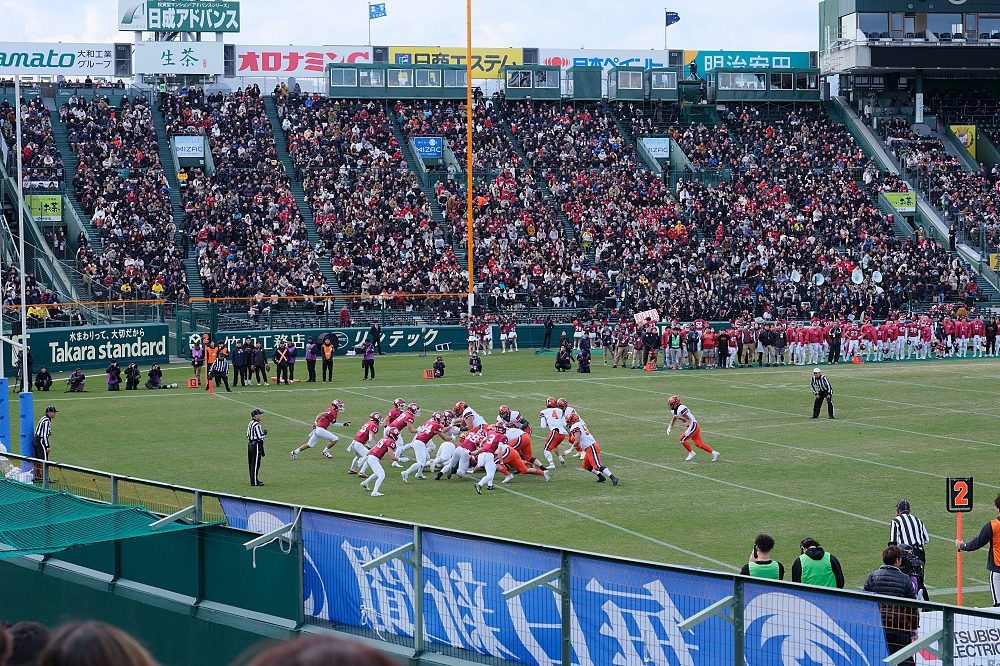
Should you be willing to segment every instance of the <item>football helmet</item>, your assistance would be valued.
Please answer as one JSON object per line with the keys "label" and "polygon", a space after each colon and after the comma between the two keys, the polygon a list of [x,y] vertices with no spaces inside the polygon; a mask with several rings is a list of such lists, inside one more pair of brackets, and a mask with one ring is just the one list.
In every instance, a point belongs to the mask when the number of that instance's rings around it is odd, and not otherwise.
{"label": "football helmet", "polygon": [[388,427],[385,431],[385,437],[392,439],[396,439],[400,436],[400,431],[394,427]]}
{"label": "football helmet", "polygon": [[580,420],[579,415],[575,412],[573,412],[568,415],[566,419],[567,425],[571,425],[576,423]]}
{"label": "football helmet", "polygon": [[332,401],[331,406],[337,410],[340,411],[344,410],[344,404],[341,400],[337,399],[336,399]]}
{"label": "football helmet", "polygon": [[567,399],[563,398],[559,398],[556,402],[556,407],[564,410],[568,407],[568,403]]}
{"label": "football helmet", "polygon": [[461,415],[465,410],[468,406],[466,402],[461,401],[457,403],[454,408],[454,412],[458,415]]}
{"label": "football helmet", "polygon": [[509,406],[503,405],[498,409],[498,415],[504,420],[509,422],[511,414]]}
{"label": "football helmet", "polygon": [[556,398],[550,397],[546,399],[546,408],[554,408],[557,406],[556,402]]}
{"label": "football helmet", "polygon": [[680,406],[681,402],[680,398],[676,395],[671,395],[668,400],[668,405],[672,410],[676,410]]}
{"label": "football helmet", "polygon": [[374,412],[370,414],[370,420],[376,423],[377,425],[382,419],[382,415],[378,412]]}
{"label": "football helmet", "polygon": [[418,403],[410,403],[406,408],[408,412],[414,415],[419,414],[420,410]]}
{"label": "football helmet", "polygon": [[398,398],[393,401],[394,406],[397,410],[401,411],[405,408],[406,404],[405,400],[402,398]]}

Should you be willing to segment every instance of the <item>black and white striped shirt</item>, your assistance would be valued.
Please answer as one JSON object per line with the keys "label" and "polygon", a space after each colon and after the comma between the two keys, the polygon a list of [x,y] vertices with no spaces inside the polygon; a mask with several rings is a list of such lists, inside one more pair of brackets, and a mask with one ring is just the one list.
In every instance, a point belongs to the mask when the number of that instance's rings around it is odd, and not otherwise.
{"label": "black and white striped shirt", "polygon": [[34,434],[40,441],[44,447],[49,448],[49,439],[51,432],[51,418],[46,412],[39,420],[35,429]]}
{"label": "black and white striped shirt", "polygon": [[210,369],[214,373],[220,376],[228,373],[229,361],[225,356],[220,355],[213,363]]}
{"label": "black and white striped shirt", "polygon": [[908,513],[903,513],[892,520],[890,542],[899,545],[923,545],[929,542],[929,537],[925,526],[922,521]]}
{"label": "black and white striped shirt", "polygon": [[253,444],[256,442],[263,442],[265,437],[264,431],[261,425],[258,421],[252,419],[248,426],[247,433],[248,443]]}
{"label": "black and white striped shirt", "polygon": [[829,381],[825,375],[821,375],[818,377],[813,377],[811,381],[811,387],[814,394],[818,394],[825,393],[832,396],[832,387]]}

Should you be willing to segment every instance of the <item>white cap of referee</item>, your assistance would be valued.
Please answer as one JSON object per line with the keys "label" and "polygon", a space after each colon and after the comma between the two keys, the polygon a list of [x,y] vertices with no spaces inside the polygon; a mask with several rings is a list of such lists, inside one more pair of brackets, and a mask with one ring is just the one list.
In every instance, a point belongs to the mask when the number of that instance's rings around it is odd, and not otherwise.
{"label": "white cap of referee", "polygon": [[814,368],[813,373],[814,374],[821,374],[821,369],[819,368]]}

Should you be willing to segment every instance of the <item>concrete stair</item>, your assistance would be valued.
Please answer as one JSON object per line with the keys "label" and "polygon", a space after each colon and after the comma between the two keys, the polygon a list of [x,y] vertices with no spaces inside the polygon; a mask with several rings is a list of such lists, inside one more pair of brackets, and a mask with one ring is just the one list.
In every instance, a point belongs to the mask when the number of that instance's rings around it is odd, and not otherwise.
{"label": "concrete stair", "polygon": [[[315,248],[319,246],[321,239],[316,229],[315,218],[301,183],[295,179],[295,169],[294,164],[288,152],[288,146],[286,137],[277,114],[276,106],[272,97],[264,96],[267,116],[271,124],[279,159],[289,180],[289,186],[294,198],[302,220],[306,227],[310,244]],[[326,280],[332,295],[342,295],[338,279],[333,271],[328,257],[320,257],[317,261]],[[337,300],[334,305],[337,310],[344,306],[345,301]]]}
{"label": "concrete stair", "polygon": [[[184,220],[184,212],[177,174],[170,150],[170,142],[166,132],[164,118],[158,110],[153,109],[151,114],[154,128],[157,134],[158,154],[170,191],[170,198],[174,224],[180,229]],[[192,252],[192,256],[184,261],[186,275],[190,298],[203,298],[205,294],[198,272],[196,253]],[[181,247],[181,232],[179,230],[175,240],[176,246]]]}

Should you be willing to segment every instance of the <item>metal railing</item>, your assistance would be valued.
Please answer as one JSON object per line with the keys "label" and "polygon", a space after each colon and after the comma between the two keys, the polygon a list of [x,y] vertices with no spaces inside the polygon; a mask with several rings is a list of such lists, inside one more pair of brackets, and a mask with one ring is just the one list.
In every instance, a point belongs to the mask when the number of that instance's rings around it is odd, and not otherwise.
{"label": "metal railing", "polygon": [[967,663],[958,659],[987,653],[972,645],[981,636],[984,650],[993,650],[991,637],[1000,627],[1000,613],[991,611],[732,574],[736,567],[712,559],[723,571],[662,564],[460,532],[449,529],[207,491],[7,453],[25,472],[38,469],[38,484],[98,501],[137,506],[166,516],[190,515],[195,523],[218,522],[253,534],[246,548],[280,537],[292,547],[288,552],[302,568],[303,584],[298,587],[300,615],[294,630],[310,633],[335,630],[364,637],[399,655],[402,650],[418,664],[439,654],[467,662],[495,665],[568,663],[575,652],[579,663],[686,663],[704,665],[773,663],[779,654],[792,660],[835,652],[847,663],[898,664],[919,652],[933,654],[943,666]]}

